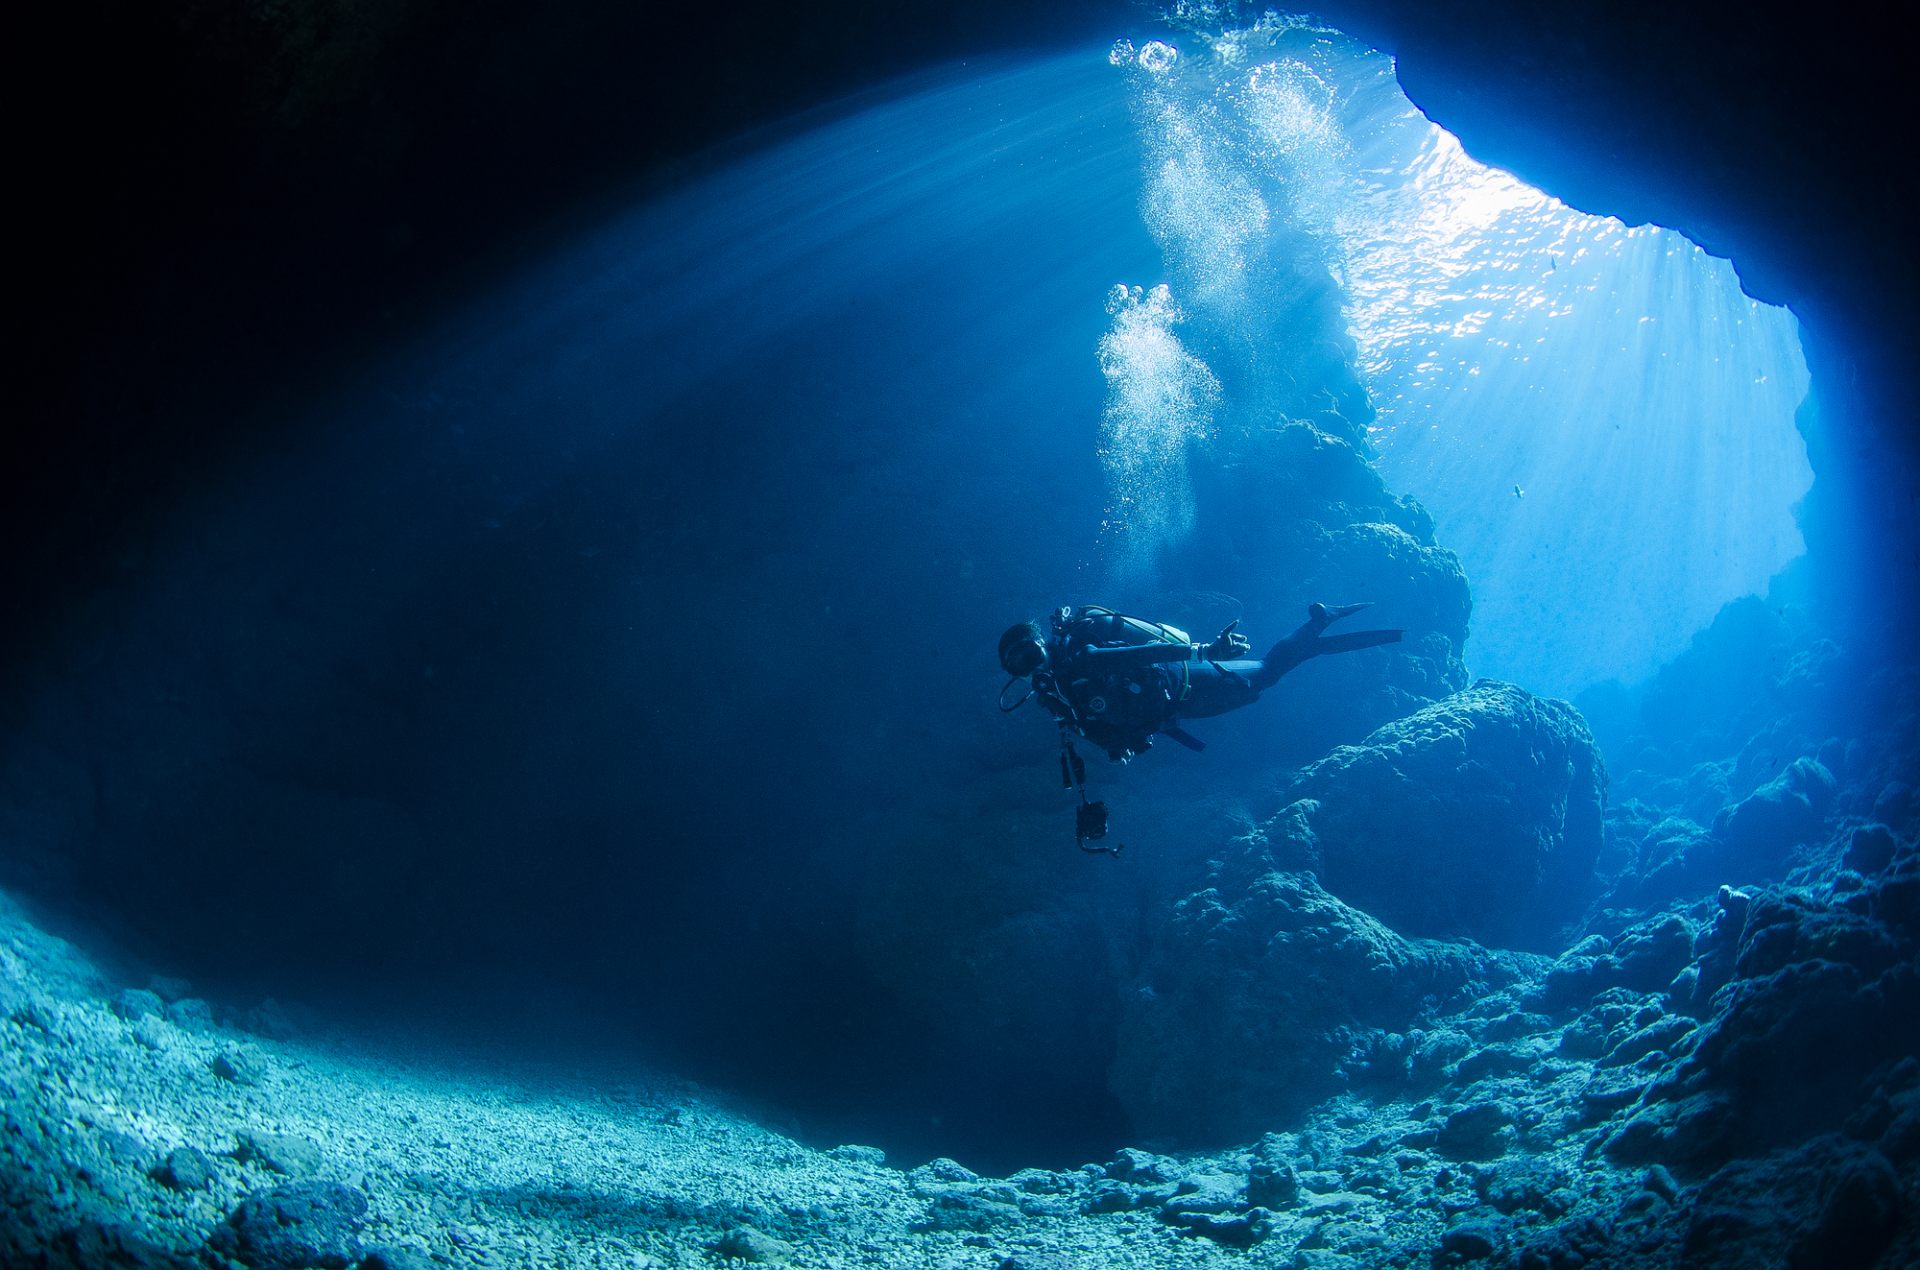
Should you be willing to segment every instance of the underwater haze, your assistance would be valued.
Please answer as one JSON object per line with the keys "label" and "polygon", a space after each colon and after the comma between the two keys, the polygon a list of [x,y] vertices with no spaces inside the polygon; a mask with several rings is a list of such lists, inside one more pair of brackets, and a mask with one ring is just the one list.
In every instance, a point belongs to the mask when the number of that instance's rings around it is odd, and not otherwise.
{"label": "underwater haze", "polygon": [[[8,1256],[92,1247],[165,1264],[791,1266],[1434,1265],[1897,1265],[1920,1249],[1920,859],[1912,668],[1807,600],[1849,545],[1810,558],[1797,521],[1819,407],[1793,314],[1747,297],[1734,270],[1673,231],[1585,214],[1476,161],[1404,98],[1389,58],[1311,21],[1268,17],[928,72],[787,122],[516,268],[305,404],[317,426],[273,431],[122,555],[117,583],[78,609],[0,749],[5,948]],[[1360,625],[1406,631],[1404,642],[1307,663],[1245,711],[1195,723],[1204,753],[1163,742],[1124,766],[1084,746],[1120,855],[1076,852],[1052,719],[995,708],[998,633],[1064,605],[1105,604],[1208,637],[1232,621],[1263,650],[1316,603],[1371,603]]]}

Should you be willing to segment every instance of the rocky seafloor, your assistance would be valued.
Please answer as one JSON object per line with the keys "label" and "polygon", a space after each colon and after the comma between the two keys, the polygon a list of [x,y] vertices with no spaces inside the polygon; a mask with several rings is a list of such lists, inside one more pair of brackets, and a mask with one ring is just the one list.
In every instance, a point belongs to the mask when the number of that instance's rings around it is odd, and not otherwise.
{"label": "rocky seafloor", "polygon": [[[1287,776],[1270,815],[1218,847],[1197,889],[1167,906],[1127,985],[1110,1081],[1135,1121],[1141,1144],[1079,1167],[983,1178],[950,1159],[897,1168],[872,1146],[815,1149],[765,1127],[715,1093],[675,1079],[421,1052],[295,1020],[280,1007],[209,1005],[178,980],[123,981],[8,900],[0,904],[0,1183],[6,1200],[0,1263],[9,1266],[393,1267],[778,1265],[1023,1268],[1122,1266],[1908,1266],[1920,1263],[1920,822],[1911,677],[1882,672],[1848,736],[1789,681],[1836,671],[1836,652],[1816,647],[1781,676],[1786,697],[1753,703],[1767,726],[1739,741],[1636,739],[1609,774],[1585,721],[1571,706],[1483,680]],[[1234,1145],[1210,1152],[1154,1149],[1198,1137]]]}

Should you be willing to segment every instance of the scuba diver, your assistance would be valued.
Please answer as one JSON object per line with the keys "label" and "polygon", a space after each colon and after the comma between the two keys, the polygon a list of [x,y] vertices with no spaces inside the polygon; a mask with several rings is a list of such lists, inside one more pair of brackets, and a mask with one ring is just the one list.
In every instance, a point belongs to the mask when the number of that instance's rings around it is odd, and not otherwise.
{"label": "scuba diver", "polygon": [[[1310,604],[1307,621],[1257,659],[1245,658],[1251,641],[1236,632],[1238,618],[1207,645],[1196,644],[1179,628],[1128,616],[1100,606],[1064,607],[1051,615],[1048,629],[1032,621],[1009,627],[999,641],[1000,664],[1012,677],[1001,691],[1000,710],[1008,713],[1036,697],[1060,725],[1062,785],[1078,791],[1081,801],[1076,820],[1076,843],[1082,850],[1118,855],[1120,848],[1088,846],[1105,836],[1107,812],[1104,803],[1087,800],[1083,764],[1072,741],[1075,734],[1103,748],[1114,761],[1125,762],[1147,751],[1157,733],[1199,752],[1205,745],[1181,728],[1179,720],[1216,716],[1252,703],[1287,672],[1313,657],[1400,642],[1404,632],[1395,628],[1326,635],[1328,626],[1369,606],[1365,604],[1334,606]],[[1009,705],[1007,691],[1024,678],[1029,690]]]}

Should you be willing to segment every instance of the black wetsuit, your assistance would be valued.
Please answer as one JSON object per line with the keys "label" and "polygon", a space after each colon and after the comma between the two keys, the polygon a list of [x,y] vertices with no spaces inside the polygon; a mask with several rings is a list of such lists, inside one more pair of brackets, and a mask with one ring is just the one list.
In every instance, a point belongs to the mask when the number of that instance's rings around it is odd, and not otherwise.
{"label": "black wetsuit", "polygon": [[1217,660],[1207,656],[1208,647],[1192,643],[1180,630],[1092,607],[1058,619],[1047,645],[1047,665],[1033,676],[1038,696],[1053,714],[1119,761],[1146,751],[1157,732],[1199,749],[1199,745],[1177,725],[1180,719],[1212,717],[1248,705],[1289,671],[1312,657],[1400,641],[1403,631],[1378,630],[1331,636],[1321,634],[1329,624],[1365,606],[1326,607],[1310,605],[1308,621],[1256,659]]}

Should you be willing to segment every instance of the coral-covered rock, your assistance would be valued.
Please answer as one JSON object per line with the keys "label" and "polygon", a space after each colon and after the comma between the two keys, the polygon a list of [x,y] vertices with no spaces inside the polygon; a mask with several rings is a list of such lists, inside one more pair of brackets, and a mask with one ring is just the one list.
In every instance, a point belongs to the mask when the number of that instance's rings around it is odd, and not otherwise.
{"label": "coral-covered rock", "polygon": [[1343,747],[1302,772],[1289,787],[1290,798],[1312,801],[1309,819],[1319,849],[1315,869],[1327,890],[1409,936],[1470,938],[1507,947],[1550,948],[1562,924],[1577,914],[1589,893],[1600,844],[1606,777],[1601,759],[1580,714],[1564,702],[1535,697],[1512,685],[1483,679],[1462,692],[1379,729],[1358,746]]}
{"label": "coral-covered rock", "polygon": [[1408,940],[1328,893],[1308,873],[1257,868],[1271,859],[1258,843],[1243,841],[1209,878],[1215,884],[1179,902],[1123,1007],[1110,1084],[1144,1135],[1217,1142],[1253,1138],[1340,1088],[1339,1068],[1358,1036],[1372,1029],[1405,1030],[1429,998],[1445,998],[1489,971],[1491,956],[1478,948]]}
{"label": "coral-covered rock", "polygon": [[428,1254],[412,1247],[376,1247],[365,1250],[357,1270],[438,1270],[439,1264]]}
{"label": "coral-covered rock", "polygon": [[1869,894],[1869,910],[1876,919],[1905,932],[1910,937],[1920,934],[1920,856],[1910,853],[1896,861]]}
{"label": "coral-covered rock", "polygon": [[[1384,651],[1323,659],[1288,679],[1284,693],[1293,714],[1271,739],[1268,752],[1290,764],[1307,761],[1467,685],[1462,653],[1471,609],[1469,585],[1457,555],[1435,541],[1433,519],[1417,502],[1388,493],[1366,452],[1363,414],[1350,419],[1302,400],[1293,406],[1299,416],[1275,424],[1223,425],[1223,442],[1239,459],[1196,478],[1197,531],[1166,560],[1167,572],[1201,588],[1230,591],[1244,603],[1254,643],[1285,632],[1308,602],[1372,602],[1368,623],[1405,629],[1405,640]],[[1353,405],[1365,411],[1364,393],[1355,392]]]}
{"label": "coral-covered rock", "polygon": [[[1913,939],[1843,902],[1825,902],[1789,891],[1767,891],[1749,897],[1723,889],[1721,918],[1697,940],[1693,1005],[1708,1015],[1670,1075],[1654,1084],[1646,1106],[1606,1143],[1609,1157],[1630,1161],[1653,1160],[1695,1168],[1715,1167],[1740,1154],[1770,1150],[1855,1115],[1870,1074],[1920,1049],[1920,971],[1915,968]],[[1870,884],[1864,893],[1870,909],[1881,888]]]}
{"label": "coral-covered rock", "polygon": [[1692,1264],[1735,1264],[1725,1258],[1730,1248],[1742,1250],[1741,1264],[1772,1264],[1825,1270],[1886,1264],[1878,1261],[1900,1225],[1901,1181],[1891,1164],[1877,1152],[1833,1136],[1812,1139],[1799,1149],[1731,1163],[1704,1182],[1690,1211],[1682,1250]]}
{"label": "coral-covered rock", "polygon": [[1704,831],[1693,821],[1679,817],[1669,817],[1656,824],[1639,843],[1635,865],[1630,876],[1621,879],[1620,891],[1644,904],[1659,904],[1696,896],[1728,880],[1741,880],[1729,865],[1729,853],[1723,842]]}
{"label": "coral-covered rock", "polygon": [[1440,1239],[1440,1253],[1451,1259],[1451,1264],[1484,1260],[1493,1256],[1501,1242],[1497,1226],[1484,1222],[1464,1222],[1447,1229]]}
{"label": "coral-covered rock", "polygon": [[1695,928],[1679,915],[1670,913],[1631,929],[1623,934],[1613,951],[1621,966],[1621,983],[1638,991],[1651,992],[1667,986],[1691,962],[1696,935]]}
{"label": "coral-covered rock", "polygon": [[1898,843],[1890,829],[1880,823],[1857,826],[1852,832],[1844,856],[1845,866],[1857,872],[1869,876],[1881,873],[1891,864],[1897,852]]}
{"label": "coral-covered rock", "polygon": [[1496,1157],[1506,1151],[1509,1128],[1515,1120],[1514,1108],[1497,1102],[1471,1104],[1448,1115],[1439,1133],[1435,1148],[1442,1154],[1456,1159],[1481,1160]]}
{"label": "coral-covered rock", "polygon": [[1460,688],[1466,679],[1457,654],[1465,639],[1472,604],[1468,583],[1457,557],[1450,551],[1419,539],[1398,525],[1386,523],[1354,523],[1329,531],[1319,543],[1320,570],[1303,582],[1310,594],[1349,595],[1374,601],[1415,634],[1433,633],[1444,637],[1446,656],[1436,663],[1439,669],[1426,698]]}
{"label": "coral-covered rock", "polygon": [[1716,817],[1713,829],[1740,858],[1762,863],[1778,861],[1795,845],[1814,840],[1821,834],[1826,810],[1834,798],[1835,779],[1817,760],[1800,757],[1774,779]]}
{"label": "coral-covered rock", "polygon": [[256,1163],[275,1173],[296,1178],[313,1176],[324,1167],[324,1157],[318,1147],[300,1136],[264,1131],[244,1131],[238,1135],[233,1157],[241,1163]]}
{"label": "coral-covered rock", "polygon": [[1669,988],[1695,958],[1696,928],[1678,914],[1669,913],[1624,931],[1611,947],[1603,937],[1591,936],[1564,954],[1551,967],[1533,996],[1538,1005],[1554,1010],[1575,1007],[1609,988],[1624,987],[1643,994]]}
{"label": "coral-covered rock", "polygon": [[764,1233],[750,1226],[742,1226],[729,1231],[712,1247],[713,1254],[722,1261],[740,1261],[757,1264],[770,1263],[783,1260],[793,1252],[792,1245]]}
{"label": "coral-covered rock", "polygon": [[1912,785],[1901,781],[1894,781],[1883,786],[1874,797],[1872,806],[1875,819],[1894,825],[1911,825],[1916,818],[1917,811],[1920,807],[1920,799]]}
{"label": "coral-covered rock", "polygon": [[1293,1207],[1299,1200],[1300,1184],[1297,1171],[1288,1157],[1279,1135],[1267,1134],[1255,1147],[1251,1157],[1245,1191],[1247,1203],[1272,1210],[1282,1210]]}

